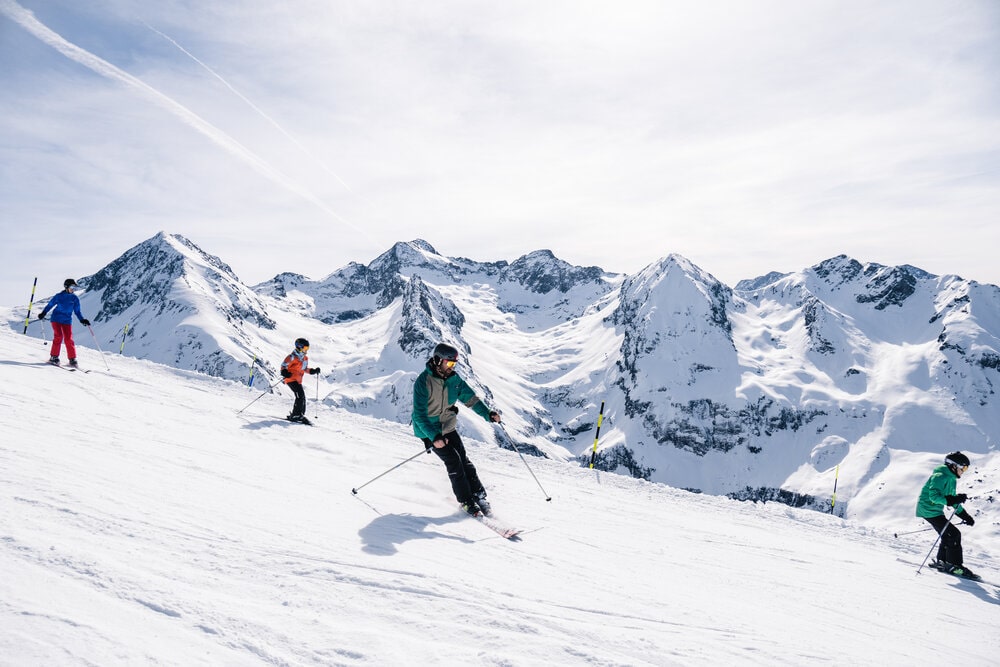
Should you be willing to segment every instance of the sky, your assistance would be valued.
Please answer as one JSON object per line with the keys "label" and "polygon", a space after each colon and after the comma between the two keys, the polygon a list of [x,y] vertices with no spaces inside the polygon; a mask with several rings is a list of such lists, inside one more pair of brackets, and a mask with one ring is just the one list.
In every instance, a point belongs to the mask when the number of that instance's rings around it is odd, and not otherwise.
{"label": "sky", "polygon": [[156,232],[181,233],[227,262],[248,285],[290,270],[318,279],[352,261],[367,263],[398,241],[423,238],[444,255],[508,261],[543,247],[570,262],[630,274],[671,253],[679,253],[728,284],[774,271],[793,272],[843,253],[865,262],[908,265],[1000,285],[996,215],[1000,200],[1000,6],[989,0],[947,4],[928,0],[777,2],[437,2],[237,1],[0,0],[0,267],[0,305],[26,303],[34,276],[49,294],[67,278],[92,273]]}
{"label": "sky", "polygon": [[[933,541],[914,515],[884,514],[866,525],[779,504],[738,502],[511,452],[470,436],[466,448],[487,488],[498,520],[522,529],[519,541],[507,541],[458,511],[441,461],[424,454],[407,424],[349,414],[311,396],[306,409],[315,427],[282,420],[292,396],[259,394],[244,385],[80,346],[81,373],[34,362],[40,341],[0,327],[0,572],[0,665],[492,665],[510,667],[578,665],[923,665],[948,660],[969,667],[995,665],[1000,646],[1000,588],[919,568]],[[966,563],[986,578],[1000,584],[997,543],[978,527],[962,527]],[[917,487],[886,477],[885,497],[916,499]]]}

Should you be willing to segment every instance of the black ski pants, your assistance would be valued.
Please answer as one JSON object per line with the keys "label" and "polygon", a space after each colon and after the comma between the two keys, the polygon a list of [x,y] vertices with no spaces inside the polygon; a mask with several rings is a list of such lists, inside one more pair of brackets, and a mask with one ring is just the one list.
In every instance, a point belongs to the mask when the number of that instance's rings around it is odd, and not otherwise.
{"label": "black ski pants", "polygon": [[963,557],[960,531],[955,525],[950,523],[950,519],[942,515],[934,517],[924,517],[941,536],[937,556],[938,560],[954,565],[962,566],[963,562]]}
{"label": "black ski pants", "polygon": [[475,494],[485,491],[473,464],[468,459],[464,445],[458,433],[454,431],[443,435],[445,446],[441,448],[435,448],[431,440],[423,438],[424,446],[431,448],[445,464],[456,500],[460,503],[465,503],[473,499]]}
{"label": "black ski pants", "polygon": [[295,398],[291,415],[294,416],[304,416],[306,407],[306,397],[304,389],[301,383],[296,381],[286,383],[288,387],[295,394]]}

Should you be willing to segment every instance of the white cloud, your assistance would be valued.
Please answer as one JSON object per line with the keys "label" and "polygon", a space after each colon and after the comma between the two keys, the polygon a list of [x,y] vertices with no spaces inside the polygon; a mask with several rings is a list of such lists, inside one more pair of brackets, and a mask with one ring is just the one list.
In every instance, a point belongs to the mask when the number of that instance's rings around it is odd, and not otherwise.
{"label": "white cloud", "polygon": [[[424,237],[446,254],[506,260],[542,246],[573,262],[632,272],[670,252],[683,254],[728,283],[772,270],[794,270],[845,251],[864,261],[912,264],[1000,284],[990,250],[1000,240],[992,222],[1000,204],[1000,99],[993,77],[1000,60],[1000,9],[988,1],[945,6],[935,2],[691,3],[373,3],[107,2],[90,6],[23,0],[22,5],[111,67],[121,85],[95,79],[0,16],[0,57],[14,64],[0,79],[16,95],[0,102],[0,159],[12,172],[44,175],[3,181],[0,213],[5,227],[31,216],[37,230],[53,235],[74,222],[140,240],[162,229],[184,233],[221,256],[250,282],[289,269],[319,277],[351,260],[367,261],[396,241]],[[223,134],[293,185],[299,196],[244,166],[217,137]],[[10,247],[3,259],[15,275],[57,270],[36,260],[25,266]],[[213,134],[167,104],[141,87],[152,88],[218,132]]]}

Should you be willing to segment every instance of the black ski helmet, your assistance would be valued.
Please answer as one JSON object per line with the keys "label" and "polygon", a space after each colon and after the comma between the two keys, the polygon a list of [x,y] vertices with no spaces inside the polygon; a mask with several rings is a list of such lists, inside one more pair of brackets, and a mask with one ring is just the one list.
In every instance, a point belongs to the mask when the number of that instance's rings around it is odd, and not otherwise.
{"label": "black ski helmet", "polygon": [[445,343],[440,343],[434,348],[433,355],[433,359],[435,363],[439,363],[442,360],[458,361],[459,355],[458,350],[454,347]]}
{"label": "black ski helmet", "polygon": [[64,288],[67,288],[73,286],[78,286],[77,282],[73,279],[71,278],[67,278],[64,282]]}
{"label": "black ski helmet", "polygon": [[950,468],[954,470],[963,467],[967,467],[970,465],[970,461],[968,457],[959,451],[957,451],[947,455],[944,462]]}
{"label": "black ski helmet", "polygon": [[295,341],[295,346],[296,350],[297,350],[309,347],[310,345],[308,340],[304,338],[297,338]]}

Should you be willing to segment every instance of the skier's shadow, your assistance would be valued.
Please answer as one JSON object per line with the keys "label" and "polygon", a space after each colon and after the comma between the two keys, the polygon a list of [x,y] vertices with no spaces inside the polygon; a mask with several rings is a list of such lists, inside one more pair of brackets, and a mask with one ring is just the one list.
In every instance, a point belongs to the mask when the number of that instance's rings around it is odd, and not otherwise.
{"label": "skier's shadow", "polygon": [[983,584],[968,580],[960,580],[956,583],[956,587],[965,589],[984,601],[995,605],[1000,604],[1000,590],[990,584]]}
{"label": "skier's shadow", "polygon": [[379,516],[358,531],[363,544],[362,550],[370,554],[386,556],[395,555],[398,551],[398,545],[413,539],[449,539],[469,543],[474,541],[457,535],[428,530],[432,526],[450,524],[461,520],[462,516],[454,515],[440,517],[418,516],[407,514],[388,514]]}
{"label": "skier's shadow", "polygon": [[275,426],[299,426],[285,419],[273,418],[268,418],[256,421],[248,421],[252,418],[246,417],[246,423],[241,427],[250,430],[258,430],[268,428]]}

